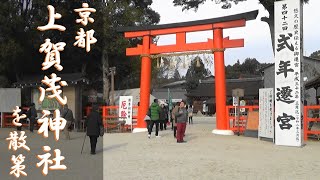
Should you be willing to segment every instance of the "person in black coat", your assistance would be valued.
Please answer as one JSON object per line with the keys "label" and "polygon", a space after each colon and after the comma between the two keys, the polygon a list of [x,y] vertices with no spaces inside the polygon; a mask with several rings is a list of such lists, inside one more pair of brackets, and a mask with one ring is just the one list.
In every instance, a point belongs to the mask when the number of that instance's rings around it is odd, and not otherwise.
{"label": "person in black coat", "polygon": [[[21,110],[18,114],[20,118],[19,123],[23,124],[25,122],[25,118],[21,118],[21,117],[24,113],[26,116],[27,113],[21,108],[23,107],[19,107],[20,111]],[[17,126],[17,131],[21,131],[22,129],[22,124],[21,126]]]}
{"label": "person in black coat", "polygon": [[163,105],[165,104],[161,104],[161,108],[159,116],[160,126],[160,130],[162,131],[163,129],[166,130],[167,124],[166,126],[167,121],[168,117],[167,119],[168,112],[165,106]]}
{"label": "person in black coat", "polygon": [[100,126],[102,126],[102,119],[100,114],[98,111],[98,105],[94,105],[93,104],[92,109],[91,113],[88,116],[85,122],[85,123],[87,134],[90,138],[91,150],[91,154],[96,154],[95,149],[96,151],[97,138],[99,137],[100,133]]}
{"label": "person in black coat", "polygon": [[63,117],[67,122],[65,127],[63,131],[64,131],[65,135],[67,140],[71,140],[69,131],[72,131],[69,129],[73,129],[71,127],[74,120],[73,113],[71,109],[69,109],[67,104],[66,103],[63,107],[62,111],[61,112],[61,117]]}
{"label": "person in black coat", "polygon": [[30,132],[34,133],[33,132],[34,128],[34,124],[38,122],[36,120],[37,116],[37,112],[35,108],[35,104],[33,103],[32,102],[28,112],[28,117],[30,121]]}

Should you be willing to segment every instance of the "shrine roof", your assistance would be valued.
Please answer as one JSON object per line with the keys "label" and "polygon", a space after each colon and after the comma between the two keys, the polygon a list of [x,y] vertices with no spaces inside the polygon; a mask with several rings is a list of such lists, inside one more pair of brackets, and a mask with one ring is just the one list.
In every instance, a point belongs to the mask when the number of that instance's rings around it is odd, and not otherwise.
{"label": "shrine roof", "polygon": [[[244,93],[246,97],[251,96],[258,96],[259,94],[259,88],[263,88],[263,78],[261,77],[256,77],[258,78],[253,78],[233,79],[226,79],[226,94],[228,97],[232,97],[232,89],[234,89],[239,88],[244,89]],[[215,97],[215,81],[211,81],[211,82],[200,83],[196,89],[192,90],[188,93],[187,92],[186,96],[193,97]]]}
{"label": "shrine roof", "polygon": [[315,77],[307,82],[306,81],[305,88],[307,90],[311,88],[315,88],[316,90],[319,86],[320,88],[320,76],[316,76],[318,77]]}
{"label": "shrine roof", "polygon": [[[42,81],[45,75],[44,74],[42,75],[34,75],[24,76],[23,79],[20,80],[14,83],[13,82],[13,87],[37,87],[41,85],[42,84],[41,80]],[[89,80],[82,75],[84,74],[78,73],[66,73],[64,74],[57,74],[58,77],[62,77],[61,78],[62,81],[66,81],[69,85],[72,85],[80,83],[89,83]],[[50,78],[50,77],[48,74],[47,76]]]}
{"label": "shrine roof", "polygon": [[154,25],[142,26],[138,26],[122,27],[118,27],[117,30],[119,32],[130,32],[141,31],[154,30],[172,28],[184,27],[201,25],[218,23],[223,22],[233,21],[237,20],[244,19],[247,21],[256,19],[256,18],[258,14],[258,10],[253,10],[255,11],[246,12],[244,13],[227,16],[222,17],[199,20],[184,22],[165,24]]}
{"label": "shrine roof", "polygon": [[[170,94],[173,100],[174,99],[186,99],[186,98],[185,94],[187,93],[186,89],[180,89],[170,88]],[[159,89],[153,89],[152,94],[152,95],[158,99],[168,99],[168,88],[161,88]]]}
{"label": "shrine roof", "polygon": [[[303,56],[303,60],[311,62],[319,63],[320,61],[320,59],[306,56]],[[274,63],[272,63],[270,64],[265,66],[258,70],[261,72],[262,72],[266,69],[270,68],[270,67],[274,68]]]}
{"label": "shrine roof", "polygon": [[186,80],[179,80],[181,81],[176,81],[171,83],[165,84],[160,87],[164,88],[168,88],[179,87],[184,87],[186,83]]}

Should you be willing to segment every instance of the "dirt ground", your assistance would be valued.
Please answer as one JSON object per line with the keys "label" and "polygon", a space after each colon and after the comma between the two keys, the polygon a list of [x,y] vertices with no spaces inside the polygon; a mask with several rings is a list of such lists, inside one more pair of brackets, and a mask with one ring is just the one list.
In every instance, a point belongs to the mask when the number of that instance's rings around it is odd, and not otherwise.
{"label": "dirt ground", "polygon": [[[70,132],[71,140],[66,140],[63,133],[60,134],[60,138],[57,143],[54,139],[54,135],[51,131],[48,138],[43,138],[43,136],[36,133],[38,131],[31,133],[26,128],[22,129],[26,132],[26,145],[30,148],[29,152],[23,149],[19,149],[16,151],[8,150],[9,141],[5,139],[9,137],[9,132],[17,129],[12,128],[0,128],[0,180],[16,180],[16,176],[9,175],[10,169],[13,165],[10,159],[13,154],[17,156],[20,154],[24,155],[26,160],[21,164],[26,166],[24,170],[27,174],[27,176],[20,176],[19,179],[28,180],[69,180],[103,180],[103,146],[102,142],[103,138],[98,138],[97,150],[97,154],[93,156],[90,153],[89,139],[87,136],[83,150],[83,154],[80,153],[84,138],[84,132]],[[51,159],[55,157],[53,150],[57,149],[61,149],[61,155],[66,158],[60,163],[67,166],[67,170],[49,170],[47,176],[43,176],[42,173],[43,166],[39,167],[35,165],[41,161],[37,159],[37,155],[42,155],[46,153],[42,149],[43,146],[50,146]]]}
{"label": "dirt ground", "polygon": [[[8,151],[8,141],[5,140],[13,128],[0,128],[0,180],[6,180],[17,179],[9,174],[12,164],[10,160],[11,156],[21,153],[26,156],[25,163],[28,176],[19,179],[30,180],[44,179],[53,180],[59,179],[72,180],[129,180],[133,179],[142,180],[221,180],[237,179],[262,180],[305,180],[316,180],[320,179],[319,175],[320,163],[319,157],[320,147],[319,141],[307,141],[305,146],[300,148],[292,147],[276,146],[271,142],[261,141],[256,138],[237,136],[222,136],[211,134],[212,129],[216,126],[213,117],[196,117],[193,125],[187,125],[186,137],[187,143],[177,144],[170,127],[165,131],[160,131],[161,138],[156,138],[153,131],[151,139],[147,139],[147,133],[119,133],[107,134],[98,140],[97,155],[90,155],[89,139],[87,137],[82,155],[80,154],[84,133],[76,132],[71,133],[71,140],[65,140],[63,132],[58,142],[54,141],[52,132],[47,139],[35,133],[31,134],[27,129],[27,145],[31,148],[30,153],[23,150],[13,151]],[[67,170],[50,171],[46,177],[41,174],[42,168],[37,168],[35,164],[39,162],[35,155],[44,154],[41,147],[48,144],[52,150],[59,149],[65,158],[62,163],[67,166]]]}
{"label": "dirt ground", "polygon": [[316,180],[320,179],[319,171],[320,165],[319,155],[320,149],[320,143],[317,141],[307,141],[305,146],[300,148],[294,147],[276,146],[272,142],[262,141],[255,138],[240,136],[221,136],[212,134],[211,131],[215,126],[214,118],[202,117],[194,118],[194,125],[187,125],[186,135],[185,139],[188,143],[178,144],[173,137],[173,133],[170,128],[165,131],[160,131],[161,138],[156,138],[153,131],[151,140],[147,138],[147,133],[125,134],[107,134],[104,138],[104,180],[144,179],[169,180],[189,180],[242,179],[263,180],[268,179],[273,180],[312,179]]}

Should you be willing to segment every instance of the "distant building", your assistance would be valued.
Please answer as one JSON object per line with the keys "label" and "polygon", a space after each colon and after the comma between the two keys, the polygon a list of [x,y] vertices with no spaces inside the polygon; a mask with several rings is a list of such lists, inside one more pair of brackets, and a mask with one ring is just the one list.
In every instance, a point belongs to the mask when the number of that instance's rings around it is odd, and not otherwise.
{"label": "distant building", "polygon": [[[115,95],[114,99],[115,101],[115,105],[119,105],[119,102],[120,96],[131,96],[133,97],[132,101],[133,99],[133,103],[134,107],[136,104],[137,106],[140,101],[140,88],[136,88],[132,89],[128,89],[120,90],[115,91],[114,95]],[[156,97],[155,97],[152,95],[150,95],[149,106],[153,102]]]}
{"label": "distant building", "polygon": [[[13,88],[21,88],[22,97],[22,102],[26,104],[23,105],[28,105],[31,103],[35,103],[36,108],[38,113],[38,117],[42,116],[41,110],[49,110],[52,112],[59,108],[59,102],[54,98],[50,99],[46,97],[52,93],[50,92],[46,92],[45,100],[41,103],[38,102],[40,94],[39,87],[43,87],[44,89],[49,88],[41,82],[45,76],[43,74],[41,75],[24,76],[23,79],[13,84]],[[68,85],[61,88],[60,90],[62,90],[61,97],[66,96],[68,106],[73,112],[76,124],[77,126],[82,118],[82,100],[83,86],[87,86],[89,84],[89,80],[80,73],[71,73],[69,74],[59,74],[56,76],[61,77],[61,81],[66,81]],[[56,85],[60,85],[57,82]],[[51,77],[47,75],[49,78]]]}
{"label": "distant building", "polygon": [[185,89],[186,81],[187,80],[180,80],[182,81],[177,81],[163,85],[162,87],[161,85],[161,88],[165,88],[176,89]]}
{"label": "distant building", "polygon": [[[246,100],[246,101],[248,105],[258,104],[259,92],[259,88],[263,88],[263,83],[264,85],[263,78],[261,77],[257,77],[255,78],[232,79],[226,79],[226,91],[227,100],[226,104],[231,106],[232,102],[232,90],[237,88],[244,89],[244,97],[241,99]],[[216,80],[213,79],[209,80],[200,80],[197,88],[192,90],[185,95],[193,102],[195,112],[199,111],[203,112],[203,103],[207,104],[208,106],[209,114],[215,114],[215,81]]]}
{"label": "distant building", "polygon": [[152,91],[152,95],[156,98],[162,102],[168,103],[169,93],[170,91],[170,95],[172,99],[172,103],[181,102],[181,100],[185,100],[187,99],[186,95],[187,93],[186,89],[178,88],[162,88],[158,89],[153,89]]}
{"label": "distant building", "polygon": [[[319,104],[319,102],[317,102],[317,99],[320,98],[320,88],[319,90],[320,84],[319,80],[320,78],[320,60],[318,59],[308,57],[304,56],[304,67],[303,80],[305,84],[305,91],[304,96],[305,94],[305,99],[308,105],[313,104]],[[263,74],[264,78],[264,87],[267,88],[274,88],[275,84],[275,69],[274,64],[272,64],[260,70]]]}

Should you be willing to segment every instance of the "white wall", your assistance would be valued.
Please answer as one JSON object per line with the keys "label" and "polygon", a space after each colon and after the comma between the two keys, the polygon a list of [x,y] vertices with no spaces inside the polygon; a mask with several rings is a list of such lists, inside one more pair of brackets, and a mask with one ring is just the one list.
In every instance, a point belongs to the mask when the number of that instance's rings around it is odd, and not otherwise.
{"label": "white wall", "polygon": [[21,89],[19,88],[0,88],[0,112],[13,112],[13,110],[15,107],[16,106],[21,106]]}
{"label": "white wall", "polygon": [[76,102],[75,91],[75,87],[73,86],[68,87],[70,86],[66,87],[63,87],[63,96],[66,96],[67,98],[67,104],[69,109],[72,110],[74,116],[75,116]]}

